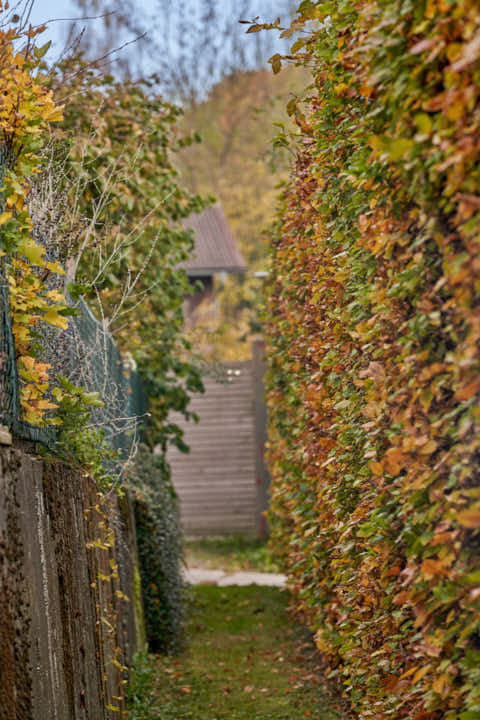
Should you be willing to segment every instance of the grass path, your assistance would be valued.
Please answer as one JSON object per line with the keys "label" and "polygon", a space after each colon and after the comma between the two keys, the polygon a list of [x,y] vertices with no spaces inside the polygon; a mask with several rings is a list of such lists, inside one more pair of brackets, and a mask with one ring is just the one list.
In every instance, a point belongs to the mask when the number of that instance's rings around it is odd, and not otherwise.
{"label": "grass path", "polygon": [[287,612],[288,593],[279,589],[253,586],[235,587],[198,586],[193,589],[193,607],[187,634],[189,646],[179,657],[154,657],[152,687],[155,700],[150,709],[131,716],[140,720],[300,720],[306,718],[313,720],[342,720],[347,717],[327,691],[312,643],[292,621]]}
{"label": "grass path", "polygon": [[207,569],[218,569],[230,572],[249,570],[265,572],[281,572],[265,543],[256,539],[239,536],[231,536],[226,538],[206,539],[198,539],[186,543],[186,562],[189,567],[199,567]]}

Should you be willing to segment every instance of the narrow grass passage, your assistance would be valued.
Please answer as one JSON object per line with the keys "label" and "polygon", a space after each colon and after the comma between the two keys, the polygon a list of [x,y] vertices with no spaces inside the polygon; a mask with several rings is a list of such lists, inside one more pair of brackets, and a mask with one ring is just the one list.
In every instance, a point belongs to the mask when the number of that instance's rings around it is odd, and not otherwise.
{"label": "narrow grass passage", "polygon": [[186,542],[186,562],[188,567],[199,567],[209,569],[219,569],[229,572],[248,570],[267,572],[277,572],[281,571],[271,554],[267,544],[261,540],[237,535],[228,537],[213,539],[209,538],[197,539]]}
{"label": "narrow grass passage", "polygon": [[345,717],[337,701],[328,695],[313,646],[301,628],[296,627],[287,613],[288,594],[276,588],[251,586],[240,587],[196,586],[193,591],[194,602],[187,634],[190,646],[178,657],[157,657],[154,661],[155,672],[154,689],[159,709],[158,720],[299,720],[307,717],[313,720],[338,720]]}

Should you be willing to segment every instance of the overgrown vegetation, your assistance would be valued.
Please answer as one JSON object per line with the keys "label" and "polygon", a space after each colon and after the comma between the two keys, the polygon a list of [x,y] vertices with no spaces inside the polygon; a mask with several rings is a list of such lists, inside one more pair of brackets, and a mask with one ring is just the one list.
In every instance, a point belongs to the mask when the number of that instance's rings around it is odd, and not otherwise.
{"label": "overgrown vegetation", "polygon": [[[181,138],[177,129],[180,110],[156,97],[146,83],[118,82],[78,56],[69,58],[49,69],[43,60],[49,45],[35,48],[35,38],[45,28],[22,27],[23,17],[0,4],[4,25],[0,37],[0,80],[3,96],[0,124],[2,135],[3,206],[0,221],[2,267],[8,279],[16,358],[2,357],[2,373],[7,360],[16,362],[20,378],[21,420],[36,428],[46,425],[59,425],[55,452],[93,477],[104,493],[119,486],[128,474],[137,494],[140,551],[148,629],[152,650],[170,650],[179,643],[184,609],[184,590],[180,571],[181,549],[176,502],[164,455],[171,441],[185,450],[180,429],[169,421],[170,410],[188,413],[189,393],[201,390],[200,372],[188,358],[190,346],[183,336],[182,304],[189,287],[185,272],[176,268],[192,248],[192,236],[182,228],[182,219],[206,203],[180,187],[170,154],[192,142],[190,138]],[[125,417],[129,399],[111,397],[117,380],[139,368],[150,402],[149,423],[143,422],[146,446],[135,461],[137,418]],[[108,404],[118,436],[132,432],[132,451],[127,457],[114,450],[117,438],[104,432],[101,420],[89,411]],[[83,295],[95,315],[93,336],[85,341],[68,318],[78,312],[72,305]],[[99,388],[75,380],[95,362],[102,382]],[[17,391],[13,374],[2,388],[7,396]],[[125,357],[121,358],[109,333],[115,338]],[[47,324],[59,330],[56,334],[44,330]],[[62,116],[61,100],[67,102]],[[155,444],[159,456],[151,454]]]}
{"label": "overgrown vegetation", "polygon": [[[356,715],[361,718],[472,720],[480,717],[480,574],[479,563],[480,495],[477,472],[480,407],[479,358],[479,157],[480,17],[477,4],[469,0],[373,1],[334,0],[327,2],[302,2],[291,28],[304,31],[292,49],[292,59],[312,71],[307,102],[288,104],[299,129],[291,141],[298,157],[282,199],[273,243],[268,317],[270,464],[273,477],[272,539],[290,575],[300,615],[306,618],[329,665],[329,676],[340,678]],[[271,62],[277,72],[283,59],[275,57]]]}
{"label": "overgrown vegetation", "polygon": [[60,64],[53,82],[58,97],[69,97],[64,122],[57,134],[53,165],[63,178],[63,192],[67,200],[62,220],[65,236],[71,241],[68,250],[71,287],[84,295],[96,316],[112,334],[121,350],[131,355],[143,378],[150,401],[149,445],[160,444],[164,449],[169,441],[182,443],[179,430],[167,420],[171,410],[187,413],[189,393],[201,390],[200,372],[188,359],[189,346],[183,335],[183,302],[190,289],[185,272],[176,266],[187,258],[192,246],[192,235],[182,228],[181,219],[205,206],[201,198],[183,189],[172,165],[171,154],[192,141],[179,136],[177,125],[181,111],[152,94],[147,84],[115,81],[113,77],[97,72],[81,59],[75,58]]}
{"label": "overgrown vegetation", "polygon": [[46,395],[51,382],[49,366],[39,361],[36,346],[36,328],[42,323],[64,328],[67,323],[68,308],[62,293],[48,287],[44,278],[51,274],[65,274],[62,266],[48,259],[44,247],[38,243],[33,234],[33,225],[28,206],[28,200],[32,179],[39,172],[46,133],[49,124],[62,120],[62,109],[56,103],[42,69],[42,58],[48,46],[35,47],[35,40],[43,28],[14,27],[7,3],[0,2],[0,9],[0,87],[3,99],[0,114],[1,150],[3,163],[2,174],[2,205],[0,217],[0,246],[1,270],[9,287],[10,307],[18,373],[22,381],[20,388],[20,406],[25,422],[36,425],[45,425],[48,421],[48,411],[58,406]]}
{"label": "overgrown vegetation", "polygon": [[187,603],[187,591],[182,574],[183,551],[177,497],[170,478],[170,472],[163,456],[153,454],[144,446],[139,449],[131,482],[132,489],[135,494],[135,508],[137,540],[142,586],[142,592],[148,643],[152,652],[170,652],[179,649],[182,642]]}
{"label": "overgrown vegetation", "polygon": [[156,700],[153,689],[155,677],[155,669],[150,656],[144,652],[138,652],[135,657],[133,665],[130,672],[127,696],[128,720],[162,720],[161,709]]}

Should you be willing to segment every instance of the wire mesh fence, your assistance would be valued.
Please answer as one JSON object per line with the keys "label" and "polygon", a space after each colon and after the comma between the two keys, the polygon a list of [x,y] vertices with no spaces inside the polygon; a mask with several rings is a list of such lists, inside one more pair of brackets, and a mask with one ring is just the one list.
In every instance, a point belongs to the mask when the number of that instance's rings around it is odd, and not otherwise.
{"label": "wire mesh fence", "polygon": [[[53,381],[60,375],[75,385],[83,387],[86,392],[98,392],[105,406],[92,408],[91,424],[102,430],[106,441],[126,459],[130,454],[140,436],[148,413],[148,404],[141,380],[132,361],[125,363],[113,338],[104,325],[95,318],[84,299],[69,303],[77,310],[77,315],[70,318],[67,330],[61,330],[44,322],[36,323],[32,331],[37,346],[36,358],[50,366],[49,374]],[[21,402],[22,379],[17,370],[16,353],[9,296],[9,277],[10,259],[4,254],[0,260],[0,424],[8,427],[16,437],[41,443],[51,448],[55,447],[58,431],[55,426],[36,427],[24,420]],[[45,257],[50,261],[59,261],[59,253],[55,243],[48,241],[34,230],[35,239],[45,247]],[[15,158],[3,144],[0,148],[0,182]],[[64,292],[64,277],[53,272],[46,281],[47,288]]]}
{"label": "wire mesh fence", "polygon": [[[126,458],[131,452],[140,435],[148,414],[148,403],[141,379],[132,361],[124,361],[112,336],[93,315],[85,301],[81,299],[73,304],[79,315],[70,318],[67,330],[60,330],[43,323],[36,334],[39,347],[39,360],[50,364],[50,374],[53,379],[61,375],[76,386],[80,386],[88,392],[98,392],[103,402],[103,407],[92,407],[90,424],[102,430],[106,441]],[[15,354],[15,345],[9,303],[9,292],[7,276],[8,258],[2,257],[0,264],[0,424],[8,426],[16,437],[41,443],[51,448],[55,446],[57,430],[54,426],[36,427],[23,420],[20,398],[22,380],[18,375]]]}

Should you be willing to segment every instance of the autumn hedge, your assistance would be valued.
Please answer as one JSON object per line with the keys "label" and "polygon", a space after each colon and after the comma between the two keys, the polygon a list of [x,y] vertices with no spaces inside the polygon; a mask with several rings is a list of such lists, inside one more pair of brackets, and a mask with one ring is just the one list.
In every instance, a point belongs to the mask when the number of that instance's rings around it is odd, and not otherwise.
{"label": "autumn hedge", "polygon": [[311,625],[331,676],[338,677],[358,718],[480,719],[480,487],[479,483],[480,195],[479,137],[480,49],[480,8],[471,0],[334,0],[302,3],[292,26],[301,32],[289,58],[311,69],[312,81],[303,101],[294,98],[288,107],[299,129],[292,141],[297,160],[282,198],[274,236],[268,308],[268,391],[272,485],[272,538],[288,570],[298,612]]}

